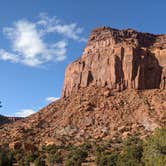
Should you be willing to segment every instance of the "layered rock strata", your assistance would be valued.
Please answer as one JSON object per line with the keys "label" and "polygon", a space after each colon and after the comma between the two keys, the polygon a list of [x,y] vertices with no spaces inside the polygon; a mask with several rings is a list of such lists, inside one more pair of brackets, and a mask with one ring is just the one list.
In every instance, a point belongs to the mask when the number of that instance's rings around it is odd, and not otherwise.
{"label": "layered rock strata", "polygon": [[89,37],[88,42],[81,57],[69,65],[68,66],[65,73],[65,78],[62,96],[65,97],[69,96],[73,91],[78,91],[79,88],[86,87],[92,85],[104,87],[105,86],[109,87],[109,88],[121,91],[125,89],[138,89],[142,90],[145,89],[166,88],[166,35],[156,35],[147,33],[143,33],[130,29],[124,30],[120,30],[114,29],[107,27],[103,27],[94,29]]}

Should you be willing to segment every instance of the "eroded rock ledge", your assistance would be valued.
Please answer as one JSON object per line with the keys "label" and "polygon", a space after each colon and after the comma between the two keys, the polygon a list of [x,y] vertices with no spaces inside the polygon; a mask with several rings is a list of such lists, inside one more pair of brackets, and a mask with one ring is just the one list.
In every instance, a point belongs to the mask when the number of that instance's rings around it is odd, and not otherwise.
{"label": "eroded rock ledge", "polygon": [[157,35],[146,33],[142,33],[131,29],[121,30],[114,29],[107,27],[102,27],[100,28],[94,29],[89,37],[88,42],[81,57],[69,65],[68,66],[65,73],[65,78],[62,96],[65,97],[69,96],[72,92],[77,90],[82,87],[88,87],[89,85],[102,86],[106,86],[112,89],[121,90],[133,88],[143,90],[143,89],[166,88],[166,35]]}

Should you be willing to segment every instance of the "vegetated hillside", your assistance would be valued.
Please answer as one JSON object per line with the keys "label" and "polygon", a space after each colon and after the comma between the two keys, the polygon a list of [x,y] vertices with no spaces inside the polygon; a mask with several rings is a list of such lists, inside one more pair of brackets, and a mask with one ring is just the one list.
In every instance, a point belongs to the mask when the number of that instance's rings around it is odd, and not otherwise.
{"label": "vegetated hillside", "polygon": [[79,143],[91,140],[117,138],[125,138],[132,134],[140,133],[142,138],[151,133],[156,127],[162,127],[166,125],[166,90],[146,90],[142,91],[132,90],[127,90],[120,92],[116,92],[106,88],[102,88],[92,86],[81,89],[77,92],[73,92],[69,97],[63,98],[50,104],[35,114],[22,120],[18,121],[13,124],[5,125],[0,129],[0,144],[16,142],[24,142],[26,141],[37,144],[60,144]]}
{"label": "vegetated hillside", "polygon": [[28,166],[32,165],[39,166],[74,166],[72,165],[79,166],[154,166],[165,166],[166,160],[166,128],[161,128],[163,129],[158,129],[151,135],[147,138],[143,140],[139,139],[139,135],[130,136],[124,140],[120,139],[111,139],[106,141],[102,140],[89,141],[79,145],[72,144],[59,146],[57,145],[42,146],[40,147],[29,145],[25,142],[22,146],[18,146],[19,144],[14,149],[10,149],[5,146],[0,147],[0,166],[22,166],[26,165]]}

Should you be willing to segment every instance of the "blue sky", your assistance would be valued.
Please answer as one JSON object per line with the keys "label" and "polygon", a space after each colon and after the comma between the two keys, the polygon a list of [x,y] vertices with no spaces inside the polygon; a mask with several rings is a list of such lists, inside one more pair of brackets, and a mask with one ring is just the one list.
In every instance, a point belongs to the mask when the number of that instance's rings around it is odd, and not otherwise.
{"label": "blue sky", "polygon": [[124,0],[126,1],[118,0],[11,0],[1,0],[0,11],[0,80],[1,84],[0,89],[0,99],[3,104],[3,108],[0,109],[0,114],[14,116],[24,116],[34,112],[59,97],[60,97],[63,84],[64,72],[67,65],[80,56],[84,47],[85,47],[87,38],[91,30],[96,27],[103,26],[108,26],[121,29],[130,28],[136,29],[140,31],[156,33],[166,33],[166,24],[165,20],[166,16],[166,2],[163,0],[134,0]]}

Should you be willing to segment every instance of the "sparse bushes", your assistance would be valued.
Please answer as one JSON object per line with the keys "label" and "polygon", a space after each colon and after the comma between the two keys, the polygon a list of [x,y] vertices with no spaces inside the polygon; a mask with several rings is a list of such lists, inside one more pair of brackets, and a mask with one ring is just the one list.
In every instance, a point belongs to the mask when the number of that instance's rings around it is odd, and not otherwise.
{"label": "sparse bushes", "polygon": [[105,154],[102,154],[98,155],[97,160],[97,165],[100,166],[116,166],[117,164],[118,154],[115,153],[111,154],[103,153]]}
{"label": "sparse bushes", "polygon": [[81,163],[87,158],[88,154],[88,153],[85,148],[78,147],[80,148],[73,149],[70,154],[69,154],[65,163],[65,166],[81,166]]}
{"label": "sparse bushes", "polygon": [[56,164],[61,164],[63,162],[63,158],[61,154],[57,152],[54,154],[50,154],[48,157],[48,164],[49,162],[50,166],[54,166]]}
{"label": "sparse bushes", "polygon": [[143,160],[145,164],[145,166],[165,166],[166,164],[166,128],[161,128],[163,129],[158,129],[154,134],[145,141],[143,157]]}
{"label": "sparse bushes", "polygon": [[37,166],[46,166],[45,160],[41,157],[40,157],[36,158],[36,160],[34,161],[34,165]]}
{"label": "sparse bushes", "polygon": [[141,160],[143,153],[143,145],[141,140],[137,137],[129,137],[125,142],[124,140],[124,144],[122,149],[122,153],[119,155],[117,165],[120,166],[141,166],[142,164]]}
{"label": "sparse bushes", "polygon": [[13,156],[12,152],[8,151],[9,150],[0,149],[0,166],[12,166],[13,160]]}
{"label": "sparse bushes", "polygon": [[41,148],[33,152],[27,151],[26,153],[25,149],[20,149],[16,151],[12,151],[5,147],[0,147],[0,166],[12,166],[13,163],[17,163],[20,166],[30,166],[31,163],[33,163],[37,166],[52,166],[61,164],[67,166],[80,166],[84,162],[90,161],[95,162],[94,160],[96,159],[96,164],[99,166],[165,166],[166,160],[166,128],[162,128],[164,129],[159,129],[152,135],[148,138],[143,141],[137,136],[130,137],[124,141],[117,141],[117,140],[106,142],[102,141],[98,142],[85,143],[79,146],[70,145],[66,146],[60,146],[52,145]]}

